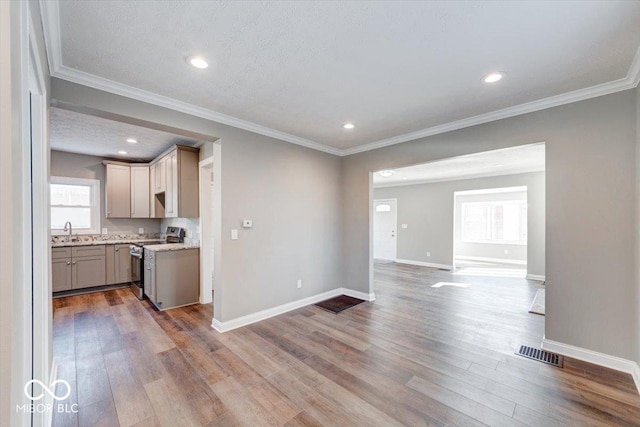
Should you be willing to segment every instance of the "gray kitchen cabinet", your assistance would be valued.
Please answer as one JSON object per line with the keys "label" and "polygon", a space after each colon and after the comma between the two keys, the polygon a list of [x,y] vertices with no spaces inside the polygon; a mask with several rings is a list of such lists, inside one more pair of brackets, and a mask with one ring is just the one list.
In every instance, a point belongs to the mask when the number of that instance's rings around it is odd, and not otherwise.
{"label": "gray kitchen cabinet", "polygon": [[105,260],[106,280],[105,285],[112,285],[118,283],[116,280],[115,267],[116,260],[115,253],[115,245],[105,245]]}
{"label": "gray kitchen cabinet", "polygon": [[115,277],[115,283],[126,283],[131,282],[132,276],[131,265],[130,244],[120,244],[118,245],[114,245],[114,249],[115,255],[114,259]]}
{"label": "gray kitchen cabinet", "polygon": [[145,165],[133,165],[130,167],[131,183],[131,187],[130,191],[131,199],[131,218],[150,218],[150,178],[149,167]]}
{"label": "gray kitchen cabinet", "polygon": [[198,165],[199,159],[199,149],[179,145],[164,153],[151,163],[151,167],[154,172],[153,182],[154,192],[151,203],[154,218],[171,218],[175,217],[188,218],[195,218],[199,216],[199,187],[198,183],[199,177]]}
{"label": "gray kitchen cabinet", "polygon": [[55,292],[63,291],[72,289],[71,258],[52,259],[52,291]]}
{"label": "gray kitchen cabinet", "polygon": [[153,177],[154,183],[154,194],[164,192],[166,188],[166,159],[162,159],[156,163],[152,166],[154,178]]}
{"label": "gray kitchen cabinet", "polygon": [[55,292],[99,286],[107,284],[106,264],[107,254],[104,245],[90,246],[64,247],[52,248],[52,262],[51,266],[52,274],[52,291]]}
{"label": "gray kitchen cabinet", "polygon": [[193,248],[169,251],[145,251],[145,293],[152,303],[160,310],[168,309],[196,303],[199,301],[199,248]]}
{"label": "gray kitchen cabinet", "polygon": [[72,289],[78,289],[104,285],[106,281],[105,260],[105,255],[100,256],[91,256],[75,258],[72,259],[72,270],[71,274],[72,278]]}
{"label": "gray kitchen cabinet", "polygon": [[129,218],[131,215],[131,175],[130,166],[121,164],[107,163],[106,166],[106,218]]}
{"label": "gray kitchen cabinet", "polygon": [[155,266],[152,262],[145,260],[144,271],[144,291],[146,295],[152,303],[156,304],[156,287],[155,270]]}
{"label": "gray kitchen cabinet", "polygon": [[178,155],[177,150],[169,154],[166,160],[166,180],[165,203],[165,217],[170,218],[177,217],[178,205],[178,172],[177,161]]}

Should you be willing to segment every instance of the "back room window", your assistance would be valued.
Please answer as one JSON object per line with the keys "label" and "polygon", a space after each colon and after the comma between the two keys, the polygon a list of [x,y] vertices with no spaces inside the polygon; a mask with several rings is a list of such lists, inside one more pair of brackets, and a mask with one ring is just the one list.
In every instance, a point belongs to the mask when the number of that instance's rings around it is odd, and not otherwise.
{"label": "back room window", "polygon": [[527,207],[526,200],[512,200],[508,201],[462,203],[462,241],[469,243],[490,243],[513,244],[527,244]]}

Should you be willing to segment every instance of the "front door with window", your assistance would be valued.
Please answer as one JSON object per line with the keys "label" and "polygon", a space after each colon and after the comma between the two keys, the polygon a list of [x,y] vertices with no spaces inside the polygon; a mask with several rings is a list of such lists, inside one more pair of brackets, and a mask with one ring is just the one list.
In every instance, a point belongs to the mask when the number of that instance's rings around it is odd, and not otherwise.
{"label": "front door with window", "polygon": [[374,259],[385,260],[391,260],[395,261],[396,257],[397,232],[396,223],[396,199],[389,199],[387,200],[375,200],[373,206],[373,225]]}

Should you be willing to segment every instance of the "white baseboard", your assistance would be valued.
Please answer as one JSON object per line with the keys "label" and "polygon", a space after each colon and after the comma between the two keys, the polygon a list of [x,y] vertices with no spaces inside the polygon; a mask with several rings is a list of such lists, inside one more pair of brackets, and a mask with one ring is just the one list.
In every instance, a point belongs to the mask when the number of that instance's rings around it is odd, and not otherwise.
{"label": "white baseboard", "polygon": [[637,389],[640,394],[640,365],[634,361],[625,359],[570,345],[547,339],[543,337],[541,347],[546,350],[566,356],[622,372],[630,374],[634,381]]}
{"label": "white baseboard", "polygon": [[509,259],[491,258],[484,257],[464,256],[456,256],[456,259],[474,261],[489,262],[505,264],[522,265],[527,265],[526,261],[513,260]]}
{"label": "white baseboard", "polygon": [[452,265],[448,265],[442,264],[417,261],[402,259],[396,259],[395,261],[396,263],[412,265],[420,266],[437,268],[449,270],[452,270],[453,266]]}
{"label": "white baseboard", "polygon": [[526,279],[530,280],[543,281],[544,283],[545,279],[545,276],[542,275],[528,274],[526,275]]}
{"label": "white baseboard", "polygon": [[345,295],[369,301],[375,301],[375,294],[371,293],[369,294],[346,288],[338,288],[333,290],[295,301],[230,320],[222,322],[214,318],[211,326],[218,332],[225,332],[254,323],[300,308],[317,303],[336,296]]}
{"label": "white baseboard", "polygon": [[341,288],[341,293],[348,296],[361,299],[367,301],[374,301],[375,299],[375,294],[373,293],[366,293],[346,288]]}

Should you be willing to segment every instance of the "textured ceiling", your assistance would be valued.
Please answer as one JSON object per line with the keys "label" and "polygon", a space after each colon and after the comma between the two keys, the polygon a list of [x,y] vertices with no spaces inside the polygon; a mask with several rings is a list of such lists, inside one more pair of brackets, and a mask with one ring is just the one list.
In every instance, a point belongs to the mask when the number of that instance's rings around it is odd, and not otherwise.
{"label": "textured ceiling", "polygon": [[[640,1],[467,2],[336,2],[64,1],[59,3],[61,56],[63,66],[222,113],[339,149],[344,149],[624,78],[629,70],[640,41]],[[204,55],[211,65],[207,70],[196,70],[185,63],[184,58],[192,54]],[[507,77],[499,84],[487,85],[480,81],[484,75],[494,70],[506,71]],[[340,125],[351,120],[358,126],[349,132]]]}
{"label": "textured ceiling", "polygon": [[374,187],[381,187],[456,180],[505,175],[530,172],[545,171],[545,144],[533,144],[519,147],[485,152],[442,160],[408,167],[395,169],[393,175],[385,178],[378,173],[373,174]]}
{"label": "textured ceiling", "polygon": [[[197,145],[200,141],[161,131],[83,114],[58,108],[50,108],[50,141],[51,149],[56,150],[119,159],[148,161],[154,158],[174,144],[179,144],[192,146]],[[126,138],[133,138],[137,140],[136,144],[127,143]],[[127,155],[118,154],[119,150],[127,151]]]}

